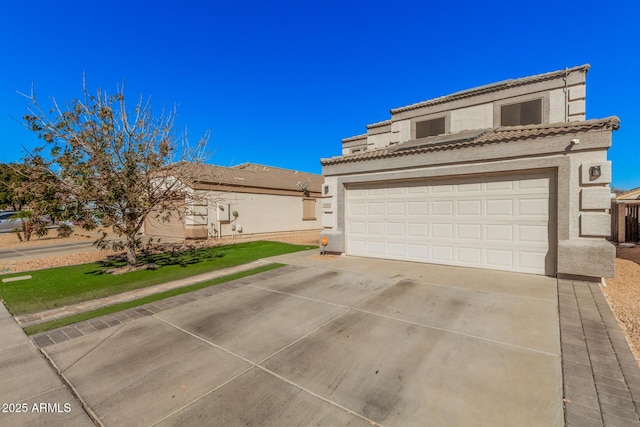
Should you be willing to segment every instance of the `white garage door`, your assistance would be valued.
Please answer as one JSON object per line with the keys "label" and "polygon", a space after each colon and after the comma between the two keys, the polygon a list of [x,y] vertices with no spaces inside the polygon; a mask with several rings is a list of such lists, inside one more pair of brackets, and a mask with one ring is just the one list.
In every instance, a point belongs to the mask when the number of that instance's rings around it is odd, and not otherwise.
{"label": "white garage door", "polygon": [[555,275],[555,185],[552,172],[543,173],[437,180],[406,183],[379,183],[348,186],[346,193],[346,253],[351,255],[503,270],[551,275]]}

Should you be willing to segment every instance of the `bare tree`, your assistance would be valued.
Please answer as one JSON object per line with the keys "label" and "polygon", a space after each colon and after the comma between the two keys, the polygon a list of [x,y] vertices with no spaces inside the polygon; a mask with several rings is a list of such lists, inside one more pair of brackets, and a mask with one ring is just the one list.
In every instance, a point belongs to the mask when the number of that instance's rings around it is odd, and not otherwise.
{"label": "bare tree", "polygon": [[124,87],[118,87],[114,95],[99,90],[93,96],[83,84],[83,97],[69,102],[62,106],[53,99],[53,107],[46,112],[38,102],[33,91],[27,97],[32,104],[24,118],[27,127],[38,134],[50,151],[50,169],[58,178],[73,202],[67,205],[67,214],[82,222],[89,228],[98,225],[111,228],[116,235],[124,238],[124,242],[105,240],[106,232],[98,243],[101,247],[126,248],[128,266],[133,266],[137,263],[138,234],[143,226],[145,218],[152,212],[170,212],[176,208],[175,200],[186,198],[183,182],[190,181],[193,164],[201,162],[208,135],[203,136],[193,149],[189,147],[185,134],[177,135],[174,129],[175,110],[164,112],[158,117],[153,116],[149,99],[139,98],[132,110],[127,109]]}

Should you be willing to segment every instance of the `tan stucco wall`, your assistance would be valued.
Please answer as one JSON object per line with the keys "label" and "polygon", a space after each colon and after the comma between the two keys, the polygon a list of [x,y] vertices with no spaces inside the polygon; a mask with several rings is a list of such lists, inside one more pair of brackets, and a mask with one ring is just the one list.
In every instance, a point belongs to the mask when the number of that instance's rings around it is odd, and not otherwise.
{"label": "tan stucco wall", "polygon": [[491,103],[462,108],[451,111],[451,133],[462,131],[464,130],[492,128],[494,127],[493,120],[493,104]]}
{"label": "tan stucco wall", "polygon": [[499,90],[484,94],[409,110],[392,115],[389,125],[372,129],[367,132],[367,139],[356,146],[350,143],[343,144],[342,154],[347,154],[365,148],[371,150],[408,141],[416,137],[412,131],[412,124],[417,121],[446,116],[447,124],[446,133],[453,133],[466,130],[494,128],[498,126],[500,105],[540,98],[543,98],[543,123],[555,123],[586,120],[586,75],[580,71],[569,74],[566,81],[561,76],[551,80]]}
{"label": "tan stucco wall", "polygon": [[[291,196],[247,193],[231,193],[211,191],[203,193],[208,202],[206,219],[207,229],[210,237],[217,231],[222,237],[234,234],[251,234],[294,231],[321,229],[321,199],[317,199],[315,205],[315,220],[303,220],[303,196]],[[217,218],[217,203],[227,206],[230,212],[238,212],[237,217],[230,215],[230,221],[219,222]],[[231,229],[234,224],[237,230]],[[237,231],[241,228],[241,232]]]}
{"label": "tan stucco wall", "polygon": [[[594,195],[604,190],[611,181],[611,163],[606,160],[606,153],[611,144],[611,130],[603,130],[494,144],[465,147],[460,149],[435,151],[427,153],[344,163],[323,166],[324,184],[330,184],[331,191],[323,200],[323,206],[330,206],[323,213],[323,234],[329,238],[328,252],[344,252],[344,199],[346,186],[353,183],[373,182],[458,176],[543,169],[553,169],[557,178],[556,235],[557,242],[549,242],[558,248],[557,275],[566,275],[600,277],[611,277],[614,273],[614,260],[615,252],[605,238],[610,233],[601,225],[609,220],[609,204],[594,205],[595,201],[591,199],[592,205],[582,208],[580,195],[593,190],[594,198],[602,200]],[[598,179],[589,179],[589,168],[593,166],[599,166],[602,173]],[[570,141],[577,138],[581,141],[573,146]]]}

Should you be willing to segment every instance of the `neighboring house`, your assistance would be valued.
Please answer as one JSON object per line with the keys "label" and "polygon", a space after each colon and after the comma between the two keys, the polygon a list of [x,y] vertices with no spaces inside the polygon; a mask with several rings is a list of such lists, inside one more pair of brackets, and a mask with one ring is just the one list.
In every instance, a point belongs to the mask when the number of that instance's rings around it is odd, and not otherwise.
{"label": "neighboring house", "polygon": [[615,199],[617,200],[615,201],[621,201],[633,203],[640,203],[640,187],[633,189],[623,193],[617,195]]}
{"label": "neighboring house", "polygon": [[640,187],[639,187],[616,196],[612,204],[612,240],[619,243],[630,242],[640,242]]}
{"label": "neighboring house", "polygon": [[589,65],[492,84],[391,110],[391,119],[368,125],[367,133],[342,140],[342,155],[321,160],[325,182],[323,188],[323,229],[321,236],[327,240],[326,251],[353,255],[561,276],[610,277],[614,275],[615,248],[605,239],[610,233],[610,199],[611,163],[606,159],[613,132],[620,126],[617,117],[586,121],[586,76]]}
{"label": "neighboring house", "polygon": [[321,216],[320,203],[315,202],[320,196],[323,179],[321,175],[307,173],[261,165],[247,163],[232,167],[225,167],[202,164],[192,164],[193,169],[190,175],[196,177],[184,183],[190,196],[183,200],[177,200],[175,205],[179,212],[173,212],[169,217],[165,213],[155,212],[145,220],[145,234],[171,237],[200,239],[252,234],[310,230],[319,230],[321,226]]}

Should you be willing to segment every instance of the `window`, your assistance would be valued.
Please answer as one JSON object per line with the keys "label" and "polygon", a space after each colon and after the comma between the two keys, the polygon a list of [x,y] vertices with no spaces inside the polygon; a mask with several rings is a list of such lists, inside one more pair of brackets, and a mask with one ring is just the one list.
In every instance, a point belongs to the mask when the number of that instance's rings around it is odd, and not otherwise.
{"label": "window", "polygon": [[445,133],[445,117],[441,117],[439,118],[417,122],[416,121],[415,128],[415,138],[421,138],[443,134]]}
{"label": "window", "polygon": [[302,199],[303,205],[303,220],[316,220],[315,209],[316,199],[308,198],[304,198],[306,199]]}
{"label": "window", "polygon": [[500,111],[501,117],[500,122],[502,126],[511,126],[535,124],[542,124],[542,99],[537,99],[535,100],[529,101],[505,105],[502,105]]}

